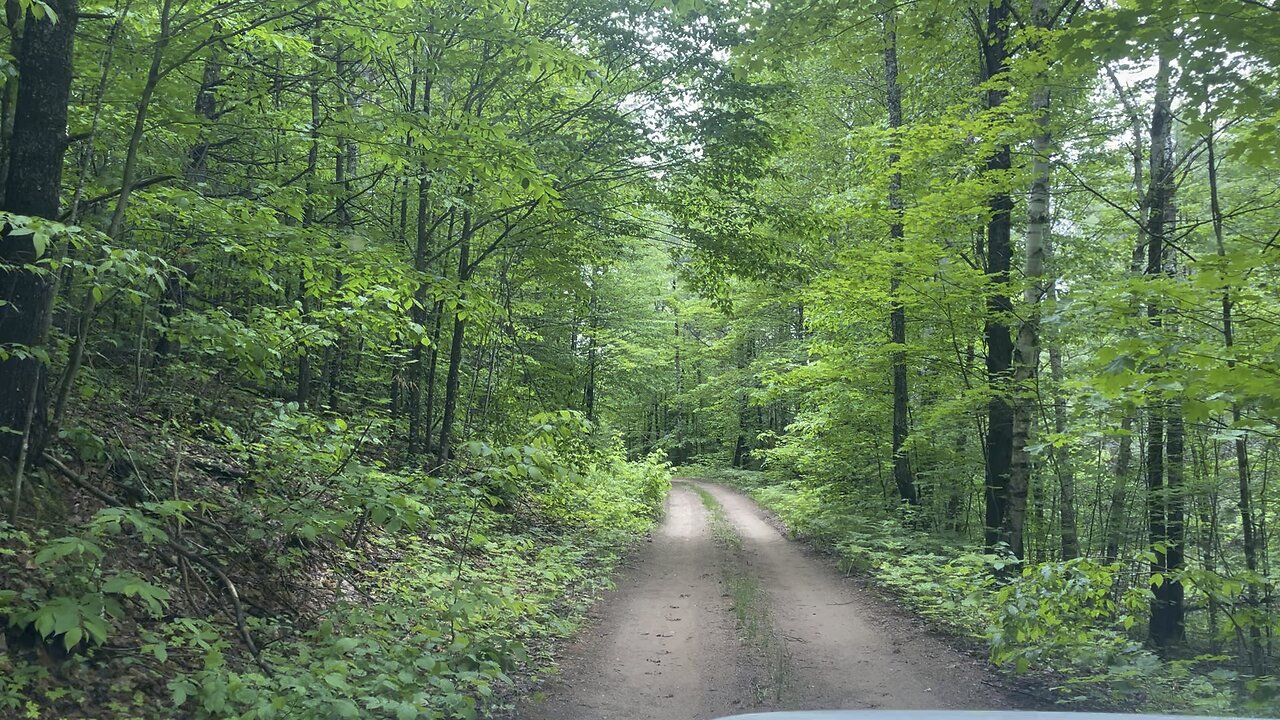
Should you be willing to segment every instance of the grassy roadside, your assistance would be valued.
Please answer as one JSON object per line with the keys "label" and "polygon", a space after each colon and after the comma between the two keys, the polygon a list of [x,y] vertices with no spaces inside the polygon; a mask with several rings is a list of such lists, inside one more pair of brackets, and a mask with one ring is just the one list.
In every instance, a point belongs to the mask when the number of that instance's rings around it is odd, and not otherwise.
{"label": "grassy roadside", "polygon": [[727,556],[721,567],[722,576],[732,601],[736,617],[745,644],[751,648],[760,673],[752,680],[756,703],[782,702],[794,680],[791,654],[785,641],[776,629],[768,599],[756,577],[748,570],[740,537],[715,497],[703,488],[690,482],[689,487],[699,496],[710,517],[713,538]]}
{"label": "grassy roadside", "polygon": [[1215,657],[1203,656],[1164,660],[1119,628],[1108,624],[1100,608],[1115,608],[1125,612],[1142,612],[1131,596],[1112,599],[1107,569],[1087,560],[1043,564],[1002,584],[992,572],[993,557],[955,538],[926,533],[868,509],[834,487],[771,480],[761,472],[697,469],[698,476],[745,492],[779,518],[790,534],[835,557],[840,570],[865,576],[900,605],[917,614],[939,630],[975,645],[986,645],[994,666],[1070,709],[1170,713],[1275,716],[1274,678],[1246,679],[1208,672]]}

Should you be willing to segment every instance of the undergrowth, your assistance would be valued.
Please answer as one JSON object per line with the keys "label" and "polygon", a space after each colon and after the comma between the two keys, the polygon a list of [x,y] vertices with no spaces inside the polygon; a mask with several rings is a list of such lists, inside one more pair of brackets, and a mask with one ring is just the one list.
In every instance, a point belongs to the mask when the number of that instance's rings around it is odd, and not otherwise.
{"label": "undergrowth", "polygon": [[746,491],[780,518],[790,533],[834,554],[842,571],[867,576],[912,610],[952,633],[986,641],[993,664],[1018,674],[1030,673],[1052,686],[1061,703],[1198,714],[1247,712],[1274,714],[1280,687],[1274,677],[1250,678],[1213,665],[1224,657],[1204,655],[1170,660],[1160,658],[1131,635],[1150,601],[1146,586],[1121,588],[1116,580],[1122,568],[1086,559],[1030,564],[1019,571],[1006,557],[984,553],[980,547],[910,527],[909,521],[868,509],[857,497],[833,485],[823,486],[796,481],[778,483],[762,472],[697,468],[683,470],[681,474],[708,478]]}
{"label": "undergrowth", "polygon": [[[546,641],[571,633],[627,546],[652,526],[669,485],[668,467],[656,457],[628,462],[617,442],[602,445],[577,413],[538,415],[526,436],[504,444],[470,443],[455,464],[433,472],[398,466],[380,457],[382,426],[306,414],[290,404],[275,404],[239,424],[210,420],[196,432],[169,430],[154,442],[135,442],[127,423],[87,424],[65,432],[59,456],[51,455],[64,495],[40,499],[71,518],[67,525],[0,526],[0,620],[5,626],[0,664],[0,716],[33,719],[78,717],[295,719],[364,718],[424,719],[473,718],[498,705],[515,676],[534,680],[550,667]],[[156,439],[154,428],[139,420],[137,438]]]}

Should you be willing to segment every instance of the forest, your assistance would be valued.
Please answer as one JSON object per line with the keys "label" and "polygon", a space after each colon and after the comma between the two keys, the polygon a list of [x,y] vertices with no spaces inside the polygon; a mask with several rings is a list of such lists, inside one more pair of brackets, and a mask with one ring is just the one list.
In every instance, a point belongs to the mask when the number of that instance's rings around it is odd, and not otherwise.
{"label": "forest", "polygon": [[1274,0],[202,0],[9,0],[0,66],[0,716],[19,718],[497,718],[540,682],[630,551],[659,522],[673,476],[711,479],[749,493],[801,537],[944,631],[982,642],[991,664],[1072,708],[1280,714],[1280,535],[1280,285],[1280,5]]}

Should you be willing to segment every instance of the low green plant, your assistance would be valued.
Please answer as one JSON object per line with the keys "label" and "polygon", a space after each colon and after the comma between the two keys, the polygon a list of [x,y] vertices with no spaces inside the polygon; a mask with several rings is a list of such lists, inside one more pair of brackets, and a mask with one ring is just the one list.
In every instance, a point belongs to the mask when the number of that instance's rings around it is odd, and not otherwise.
{"label": "low green plant", "polygon": [[[1061,702],[1106,703],[1169,712],[1229,713],[1267,708],[1279,695],[1274,677],[1249,678],[1221,667],[1222,656],[1210,655],[1164,660],[1142,645],[1130,631],[1146,620],[1151,590],[1142,584],[1117,588],[1117,579],[1127,566],[1084,559],[1019,565],[1002,556],[919,530],[897,517],[887,516],[878,508],[869,508],[841,487],[797,481],[778,482],[759,472],[721,470],[702,474],[747,491],[778,516],[792,534],[834,553],[842,570],[867,575],[906,606],[953,632],[988,641],[993,663],[1019,673],[1037,673],[1056,686]],[[1192,577],[1173,579],[1225,602],[1245,591],[1243,585],[1219,582],[1202,572]],[[1151,552],[1133,558],[1133,563],[1149,563]]]}
{"label": "low green plant", "polygon": [[[514,444],[471,443],[456,464],[440,473],[385,467],[376,457],[381,427],[306,414],[292,404],[270,406],[240,427],[211,422],[211,431],[236,467],[250,468],[233,482],[190,500],[150,499],[101,508],[63,534],[32,533],[0,524],[0,613],[12,633],[30,633],[38,647],[59,647],[53,674],[36,655],[5,654],[0,706],[8,714],[55,715],[109,665],[112,687],[99,689],[121,716],[314,720],[337,718],[438,719],[473,718],[500,704],[515,675],[538,676],[547,671],[547,641],[570,634],[628,546],[653,525],[670,484],[670,469],[657,455],[628,461],[618,440],[601,444],[591,425],[574,412],[540,415]],[[192,607],[173,598],[202,576],[202,565],[149,577],[136,569],[181,547],[217,541],[229,574],[233,557],[259,558],[273,572],[297,579],[305,568],[325,573],[307,586],[306,611],[292,615],[251,612],[239,624],[231,614],[190,617],[173,612]],[[91,458],[110,456],[112,446],[82,441]],[[239,531],[205,536],[213,519]],[[222,579],[203,579],[219,602]],[[136,688],[165,687],[167,699]],[[248,652],[244,634],[257,639],[257,653]]]}

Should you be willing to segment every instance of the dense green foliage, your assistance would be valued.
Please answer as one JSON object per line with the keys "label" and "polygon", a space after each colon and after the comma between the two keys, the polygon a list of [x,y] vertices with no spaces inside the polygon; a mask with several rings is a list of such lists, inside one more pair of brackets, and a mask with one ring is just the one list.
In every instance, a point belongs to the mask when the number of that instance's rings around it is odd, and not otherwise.
{"label": "dense green foliage", "polygon": [[[190,717],[474,717],[484,706],[501,701],[513,670],[535,675],[547,666],[547,640],[567,636],[621,554],[656,518],[670,476],[661,461],[627,462],[620,449],[591,450],[580,415],[568,413],[540,417],[522,446],[467,445],[464,476],[454,479],[353,459],[361,445],[380,442],[376,433],[335,422],[318,429],[310,418],[279,407],[240,432],[244,434],[219,460],[236,466],[267,457],[289,462],[287,477],[256,473],[231,486],[196,473],[176,473],[189,498],[125,503],[117,498],[61,532],[6,529],[0,567],[13,654],[3,661],[6,678],[0,700],[6,712],[67,717],[94,707],[124,716],[163,716],[176,711]],[[237,637],[234,619],[206,606],[204,595],[219,580],[251,611]],[[132,456],[145,491],[148,465],[159,454],[144,451]],[[40,636],[46,644],[39,657],[20,650],[22,639]],[[221,549],[209,559],[185,554],[211,545]],[[168,461],[199,464],[202,458],[177,454]]]}
{"label": "dense green foliage", "polygon": [[1280,154],[1280,9],[1264,0],[960,1],[921,3],[562,0],[281,1],[19,0],[8,7],[0,66],[0,492],[6,519],[0,526],[0,711],[31,716],[467,717],[502,701],[500,689],[544,670],[546,641],[565,634],[620,552],[652,523],[667,486],[666,462],[766,471],[750,482],[797,532],[820,540],[934,617],[990,639],[995,662],[1016,670],[1102,681],[1130,703],[1160,696],[1168,709],[1274,708],[1280,619],[1276,584],[1277,296]]}
{"label": "dense green foliage", "polygon": [[870,511],[858,494],[835,485],[819,486],[801,482],[778,483],[757,472],[703,470],[707,474],[746,491],[779,516],[790,532],[834,554],[845,571],[871,577],[897,600],[952,634],[986,640],[994,662],[1019,674],[1030,673],[1044,686],[1055,688],[1058,701],[1092,707],[1139,708],[1153,712],[1231,715],[1240,711],[1264,714],[1273,709],[1278,690],[1274,678],[1247,678],[1220,663],[1227,659],[1215,653],[1164,662],[1130,632],[1147,608],[1148,596],[1140,586],[1120,587],[1121,566],[1087,558],[1042,562],[1002,583],[997,572],[1006,568],[1007,559],[984,553],[980,544],[910,528],[900,519]]}
{"label": "dense green foliage", "polygon": [[623,551],[657,518],[669,476],[662,459],[624,444],[630,407],[647,404],[651,380],[633,371],[652,365],[672,277],[665,252],[656,244],[655,173],[684,159],[684,149],[652,131],[656,109],[709,54],[709,29],[632,2],[207,2],[58,0],[15,4],[6,24],[0,128],[3,293],[0,297],[0,446],[5,520],[0,520],[0,715],[38,717],[473,717],[549,668],[549,641],[569,633]]}

